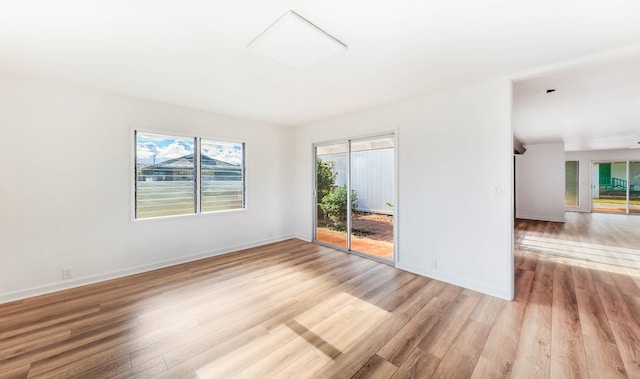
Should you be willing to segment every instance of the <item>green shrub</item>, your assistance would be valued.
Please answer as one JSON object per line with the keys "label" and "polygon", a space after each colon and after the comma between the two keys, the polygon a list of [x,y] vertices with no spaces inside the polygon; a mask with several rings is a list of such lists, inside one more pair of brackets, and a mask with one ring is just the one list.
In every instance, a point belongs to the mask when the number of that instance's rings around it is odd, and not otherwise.
{"label": "green shrub", "polygon": [[[332,228],[339,230],[346,230],[347,208],[347,187],[345,185],[341,187],[333,187],[323,198],[319,205],[322,210],[329,218],[332,222]],[[357,194],[355,190],[351,190],[351,208],[352,212],[355,212],[357,205]]]}
{"label": "green shrub", "polygon": [[325,163],[319,158],[317,158],[316,163],[316,172],[317,176],[316,180],[317,194],[317,202],[321,203],[324,197],[329,193],[335,182],[335,176],[332,172],[332,168],[329,164]]}

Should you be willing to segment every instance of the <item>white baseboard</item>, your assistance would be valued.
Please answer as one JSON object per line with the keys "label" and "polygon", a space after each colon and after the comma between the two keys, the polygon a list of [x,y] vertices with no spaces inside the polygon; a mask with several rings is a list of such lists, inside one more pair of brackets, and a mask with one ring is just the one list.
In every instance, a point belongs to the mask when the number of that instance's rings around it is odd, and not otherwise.
{"label": "white baseboard", "polygon": [[82,286],[119,278],[168,267],[202,259],[225,254],[249,248],[255,247],[298,237],[291,235],[285,235],[283,236],[234,245],[209,251],[169,260],[138,266],[131,268],[100,274],[58,282],[15,292],[0,294],[0,304],[6,303],[27,298]]}
{"label": "white baseboard", "polygon": [[461,287],[486,294],[492,296],[509,301],[513,300],[513,295],[509,290],[471,281],[444,273],[443,272],[413,265],[408,265],[398,262],[396,268],[416,274],[441,281]]}
{"label": "white baseboard", "polygon": [[292,238],[296,238],[302,240],[306,242],[313,242],[313,237],[307,235],[297,234]]}
{"label": "white baseboard", "polygon": [[566,221],[564,217],[564,216],[559,218],[542,216],[528,215],[516,215],[516,218],[529,220],[540,221],[560,222],[564,222]]}

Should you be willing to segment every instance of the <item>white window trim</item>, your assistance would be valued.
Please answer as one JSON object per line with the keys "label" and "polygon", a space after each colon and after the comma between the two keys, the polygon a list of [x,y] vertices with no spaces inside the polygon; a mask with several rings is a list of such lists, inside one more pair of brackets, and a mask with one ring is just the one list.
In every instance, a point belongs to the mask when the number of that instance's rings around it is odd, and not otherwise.
{"label": "white window trim", "polygon": [[[141,126],[131,126],[129,135],[130,151],[130,159],[129,166],[131,182],[130,183],[130,222],[133,224],[168,221],[186,218],[203,217],[217,217],[232,213],[241,213],[248,211],[249,193],[247,155],[247,143],[235,138],[224,137],[208,135],[205,133],[187,133],[183,131],[168,129],[163,129]],[[137,181],[136,164],[137,145],[136,132],[152,134],[166,135],[176,137],[189,139],[196,138],[196,146],[194,146],[194,157],[197,151],[196,162],[196,175],[197,179],[196,184],[196,201],[197,209],[195,213],[144,218],[136,218],[136,185]],[[202,139],[219,142],[243,144],[243,208],[214,211],[209,211],[201,212],[200,185],[200,164],[199,160],[200,152],[200,141]]]}

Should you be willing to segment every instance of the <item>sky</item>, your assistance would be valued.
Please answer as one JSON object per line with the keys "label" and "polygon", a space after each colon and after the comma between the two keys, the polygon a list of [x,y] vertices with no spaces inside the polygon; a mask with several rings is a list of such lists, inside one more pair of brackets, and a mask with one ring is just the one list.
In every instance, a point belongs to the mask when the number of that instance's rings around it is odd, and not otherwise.
{"label": "sky", "polygon": [[[136,135],[137,152],[136,150],[137,163],[153,164],[155,158],[155,163],[160,163],[167,160],[172,159],[191,154],[193,153],[195,143],[194,138],[188,138],[164,135],[137,132]],[[242,144],[201,139],[201,152],[209,157],[223,161],[232,164],[242,164]]]}

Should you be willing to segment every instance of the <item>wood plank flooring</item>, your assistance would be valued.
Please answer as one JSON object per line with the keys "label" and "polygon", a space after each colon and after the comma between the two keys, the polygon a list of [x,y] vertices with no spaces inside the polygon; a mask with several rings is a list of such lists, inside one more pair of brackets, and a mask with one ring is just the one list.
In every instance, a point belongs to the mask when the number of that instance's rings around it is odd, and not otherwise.
{"label": "wood plank flooring", "polygon": [[588,267],[598,268],[600,264],[640,269],[640,217],[616,214],[565,212],[566,223],[524,220],[516,220],[515,244],[518,249],[542,253],[555,256],[559,262],[566,258],[570,262],[580,261],[588,263]]}
{"label": "wood plank flooring", "polygon": [[[0,378],[441,378],[593,378],[640,377],[640,276],[636,270],[595,268],[559,260],[557,256],[517,250],[515,259],[516,275],[516,297],[512,303],[405,272],[380,263],[298,240],[287,241],[89,286],[0,305]],[[558,226],[518,221],[516,235],[570,240],[580,225]],[[607,238],[599,236],[591,243],[608,244]],[[580,235],[581,242],[588,242],[588,236]]]}

